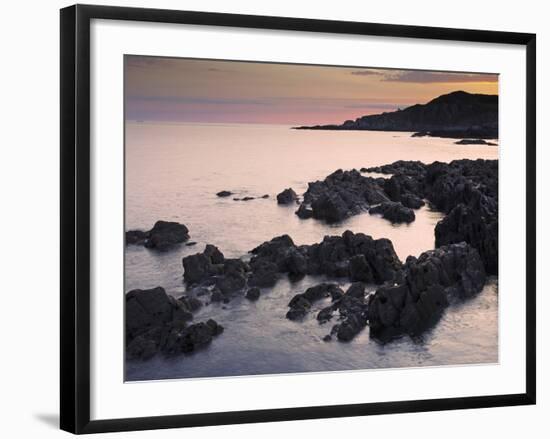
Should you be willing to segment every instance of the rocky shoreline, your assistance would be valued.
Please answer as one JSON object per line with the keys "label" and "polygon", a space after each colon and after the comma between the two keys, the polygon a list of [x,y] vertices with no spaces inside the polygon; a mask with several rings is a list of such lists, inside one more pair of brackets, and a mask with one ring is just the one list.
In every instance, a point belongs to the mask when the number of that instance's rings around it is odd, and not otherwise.
{"label": "rocky shoreline", "polygon": [[456,138],[498,139],[498,95],[473,94],[462,91],[457,91],[438,97],[425,104],[418,104],[391,112],[363,116],[353,120],[348,120],[341,124],[305,126],[294,127],[296,129],[319,130],[356,130],[415,132],[414,136],[426,136]]}
{"label": "rocky shoreline", "polygon": [[[436,249],[400,261],[389,239],[374,239],[366,234],[347,231],[340,236],[325,236],[321,242],[297,246],[289,235],[283,235],[262,243],[240,258],[228,258],[215,246],[208,243],[202,252],[183,257],[182,262],[186,294],[178,299],[171,297],[160,287],[149,290],[134,290],[126,294],[126,353],[128,359],[147,359],[157,354],[171,355],[194,352],[206,346],[223,331],[223,327],[213,320],[191,324],[195,311],[205,304],[230,301],[237,297],[257,301],[285,275],[292,282],[309,275],[324,276],[327,280],[296,294],[281,313],[297,324],[310,312],[316,301],[331,300],[316,316],[320,325],[334,322],[323,340],[348,342],[368,326],[371,337],[385,342],[405,334],[418,335],[437,322],[448,305],[474,296],[483,288],[487,275],[498,275],[498,162],[494,160],[457,160],[450,163],[401,161],[378,167],[346,171],[338,170],[321,181],[311,182],[301,198],[289,187],[277,196],[278,205],[298,204],[297,215],[304,220],[317,220],[329,223],[342,221],[351,216],[363,213],[376,214],[393,223],[412,223],[415,219],[414,210],[428,203],[431,208],[443,212],[446,216],[434,227]],[[189,239],[189,232],[183,224],[160,221],[148,232],[130,231],[126,233],[127,244],[143,245],[148,248],[166,251]],[[345,291],[332,279],[352,283]],[[371,172],[386,174],[387,178],[362,175]]]}

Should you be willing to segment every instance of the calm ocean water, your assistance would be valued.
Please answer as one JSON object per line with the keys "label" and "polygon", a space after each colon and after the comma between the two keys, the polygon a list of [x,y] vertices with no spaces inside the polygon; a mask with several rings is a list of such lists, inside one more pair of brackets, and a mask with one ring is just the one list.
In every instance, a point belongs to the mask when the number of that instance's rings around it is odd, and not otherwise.
{"label": "calm ocean water", "polygon": [[[347,169],[380,165],[399,160],[446,161],[463,158],[498,158],[498,147],[479,145],[455,145],[453,139],[411,138],[410,133],[290,130],[287,126],[245,125],[129,123],[126,127],[126,229],[149,229],[159,219],[182,222],[189,228],[194,247],[181,246],[170,252],[160,253],[136,246],[126,247],[126,291],[161,286],[176,297],[184,293],[182,256],[202,251],[206,243],[217,245],[227,257],[240,257],[259,244],[281,234],[289,234],[298,245],[319,242],[325,235],[340,234],[347,229],[390,239],[402,260],[434,247],[434,227],[442,215],[425,207],[416,212],[416,221],[408,225],[393,225],[379,217],[363,214],[330,226],[314,220],[300,220],[294,213],[296,206],[287,207],[277,206],[275,195],[290,186],[299,194],[305,191],[308,182],[323,178],[338,168]],[[237,298],[228,304],[209,304],[195,314],[195,321],[213,318],[227,329],[209,347],[195,354],[168,359],[158,356],[146,362],[129,362],[126,367],[126,380],[134,380],[323,371],[498,362],[498,300],[496,279],[491,280],[477,297],[460,305],[450,307],[435,328],[415,340],[407,337],[382,345],[370,339],[367,328],[350,343],[322,342],[322,337],[330,332],[331,324],[319,325],[314,312],[302,323],[285,320],[288,302],[293,295],[324,279],[308,277],[297,283],[281,281],[271,290],[264,290],[256,303]],[[270,195],[269,199],[257,199],[246,202],[215,196],[220,190],[231,190],[237,197]],[[319,309],[327,304],[319,302],[314,309]]]}

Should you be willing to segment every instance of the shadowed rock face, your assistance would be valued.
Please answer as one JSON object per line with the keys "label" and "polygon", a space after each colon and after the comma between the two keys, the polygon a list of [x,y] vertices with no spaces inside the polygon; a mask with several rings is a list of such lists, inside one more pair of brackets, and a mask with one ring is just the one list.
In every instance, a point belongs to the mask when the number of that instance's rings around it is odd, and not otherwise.
{"label": "shadowed rock face", "polygon": [[192,315],[186,303],[166,294],[164,288],[159,287],[148,290],[133,290],[126,294],[125,320],[126,332],[126,353],[128,359],[137,359],[146,360],[161,352],[166,355],[190,352],[205,346],[211,342],[213,337],[223,332],[223,327],[217,324],[214,320],[188,325],[187,321],[192,319]]}
{"label": "shadowed rock face", "polygon": [[402,282],[386,285],[378,289],[369,301],[368,317],[371,335],[384,340],[403,334],[416,335],[422,332],[435,323],[449,303],[474,296],[483,288],[486,276],[482,260],[476,249],[465,243],[446,246],[424,253],[419,258],[409,257],[404,268],[404,278]]}
{"label": "shadowed rock face", "polygon": [[436,98],[426,104],[418,104],[401,110],[381,114],[364,116],[357,119],[347,121],[340,125],[324,125],[296,127],[300,129],[345,130],[403,131],[420,131],[424,135],[459,138],[467,137],[472,138],[498,138],[498,95],[471,94],[463,91],[457,91]]}
{"label": "shadowed rock face", "polygon": [[183,243],[189,239],[189,230],[185,225],[175,222],[157,221],[152,229],[148,231],[143,231],[135,230],[126,232],[126,244],[143,245],[148,248],[155,249],[161,251],[165,251],[170,249],[177,244]]}

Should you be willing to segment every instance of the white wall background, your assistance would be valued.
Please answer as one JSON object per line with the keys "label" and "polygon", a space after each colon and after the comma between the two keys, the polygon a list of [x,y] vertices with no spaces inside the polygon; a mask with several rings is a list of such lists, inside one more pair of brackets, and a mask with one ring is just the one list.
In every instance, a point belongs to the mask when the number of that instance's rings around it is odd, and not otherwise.
{"label": "white wall background", "polygon": [[[0,332],[1,336],[0,385],[0,434],[5,437],[59,437],[66,434],[58,430],[58,370],[59,196],[58,103],[59,27],[58,10],[70,2],[29,0],[24,2],[10,2],[3,5],[0,43],[2,58],[0,69],[0,237]],[[549,233],[541,227],[550,213],[545,205],[550,184],[550,174],[542,175],[550,159],[543,147],[550,140],[544,122],[549,116],[542,103],[550,101],[550,92],[546,79],[549,73],[550,28],[544,2],[531,0],[516,2],[465,0],[457,2],[393,0],[389,2],[363,2],[348,0],[333,2],[283,0],[264,2],[249,0],[221,0],[93,1],[89,3],[257,14],[388,23],[491,29],[537,33],[538,43],[538,230],[538,394],[538,406],[294,422],[118,434],[107,437],[169,437],[208,438],[228,437],[253,438],[260,436],[270,438],[310,436],[321,438],[355,434],[361,437],[456,438],[499,437],[545,437],[550,431],[547,417],[550,412],[550,381],[547,376],[550,332],[550,325],[544,319],[549,301],[544,297],[549,281],[542,278],[548,260],[542,252],[549,242]]]}

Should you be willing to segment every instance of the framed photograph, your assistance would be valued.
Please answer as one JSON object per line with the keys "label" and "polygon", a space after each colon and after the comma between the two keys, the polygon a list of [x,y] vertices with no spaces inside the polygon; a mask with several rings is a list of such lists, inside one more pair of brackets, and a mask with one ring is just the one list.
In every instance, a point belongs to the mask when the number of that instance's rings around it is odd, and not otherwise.
{"label": "framed photograph", "polygon": [[535,404],[535,38],[534,34],[196,12],[76,5],[61,10],[61,428],[74,433],[87,433]]}

